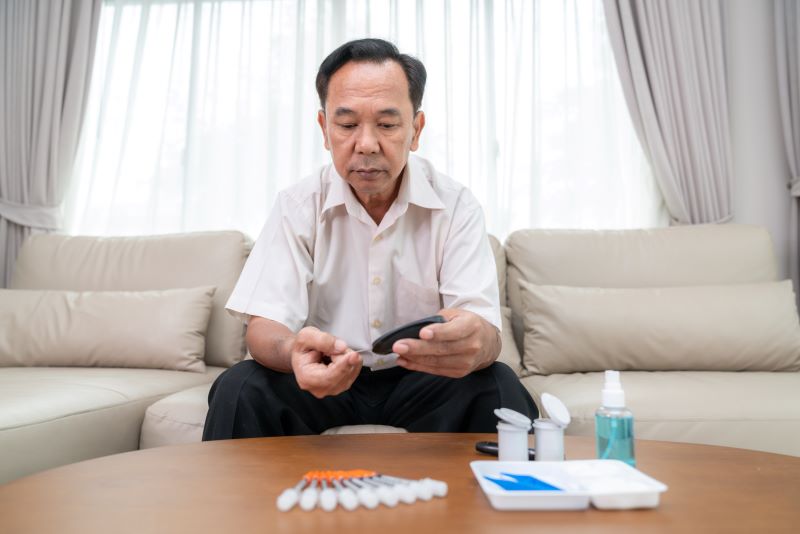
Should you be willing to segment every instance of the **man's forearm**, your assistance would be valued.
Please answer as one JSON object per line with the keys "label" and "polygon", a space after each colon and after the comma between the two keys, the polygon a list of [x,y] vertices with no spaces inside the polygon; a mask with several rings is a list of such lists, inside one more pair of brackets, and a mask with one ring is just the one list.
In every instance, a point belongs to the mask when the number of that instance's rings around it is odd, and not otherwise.
{"label": "man's forearm", "polygon": [[248,324],[246,334],[246,341],[249,352],[256,361],[268,368],[282,372],[292,372],[291,357],[291,349],[295,334],[287,327],[281,323],[260,317],[252,317]]}
{"label": "man's forearm", "polygon": [[499,329],[481,317],[482,325],[482,345],[483,349],[482,353],[481,362],[476,369],[482,369],[490,365],[495,362],[499,355],[501,350],[501,338]]}

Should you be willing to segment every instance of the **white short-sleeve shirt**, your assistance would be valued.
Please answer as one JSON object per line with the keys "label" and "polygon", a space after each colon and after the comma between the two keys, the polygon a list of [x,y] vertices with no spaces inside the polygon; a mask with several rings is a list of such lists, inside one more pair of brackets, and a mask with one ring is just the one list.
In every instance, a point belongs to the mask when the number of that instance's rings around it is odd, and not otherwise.
{"label": "white short-sleeve shirt", "polygon": [[[353,350],[367,349],[382,334],[395,327],[436,313],[442,308],[461,308],[476,313],[500,330],[501,326],[496,267],[486,233],[481,206],[467,188],[436,171],[428,161],[410,154],[397,197],[378,226],[331,164],[280,194],[225,307],[245,320],[256,315],[282,323],[295,333],[305,326],[314,326],[347,342]],[[394,361],[366,352],[363,362],[374,369],[392,366]]]}

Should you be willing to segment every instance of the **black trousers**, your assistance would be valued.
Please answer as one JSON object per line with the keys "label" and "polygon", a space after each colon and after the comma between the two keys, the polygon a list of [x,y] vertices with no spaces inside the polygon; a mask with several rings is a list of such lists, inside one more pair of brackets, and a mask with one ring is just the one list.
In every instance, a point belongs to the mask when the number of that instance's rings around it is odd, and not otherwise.
{"label": "black trousers", "polygon": [[538,417],[538,411],[531,397],[508,366],[497,362],[486,368],[459,379],[449,378],[406,370],[399,367],[381,371],[363,369],[350,389],[338,395],[319,399],[298,387],[294,375],[271,370],[252,360],[245,360],[233,366],[216,379],[209,393],[209,408],[203,434],[203,441],[236,438],[318,434],[334,426],[360,424],[378,424],[402,427],[411,432],[495,432],[497,419],[493,412],[494,408],[507,407],[522,413],[533,419]]}

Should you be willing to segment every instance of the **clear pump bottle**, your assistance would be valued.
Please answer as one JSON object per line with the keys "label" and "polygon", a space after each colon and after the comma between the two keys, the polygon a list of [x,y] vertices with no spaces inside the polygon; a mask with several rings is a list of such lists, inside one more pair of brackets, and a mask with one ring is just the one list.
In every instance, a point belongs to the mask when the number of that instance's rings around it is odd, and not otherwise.
{"label": "clear pump bottle", "polygon": [[625,395],[621,385],[619,371],[606,370],[605,375],[605,383],[602,392],[602,406],[595,412],[595,421],[597,456],[601,459],[617,459],[635,467],[634,436],[634,421],[632,412],[625,407]]}

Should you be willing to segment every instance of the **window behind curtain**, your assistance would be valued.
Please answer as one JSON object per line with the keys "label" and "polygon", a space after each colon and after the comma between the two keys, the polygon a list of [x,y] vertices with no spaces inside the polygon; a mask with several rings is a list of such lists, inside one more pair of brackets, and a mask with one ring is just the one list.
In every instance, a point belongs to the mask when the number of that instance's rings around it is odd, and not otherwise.
{"label": "window behind curtain", "polygon": [[149,1],[123,0],[104,3],[88,111],[67,211],[69,233],[116,235],[238,228],[256,237],[277,193],[329,161],[315,118],[319,105],[313,83],[318,65],[329,52],[347,40],[369,36],[386,38],[424,62],[430,75],[422,107],[428,117],[418,153],[470,188],[485,208],[488,231],[502,238],[515,229],[531,227],[603,228],[648,227],[667,224],[663,205],[629,119],[610,48],[600,0],[477,1],[417,0],[295,0]]}

